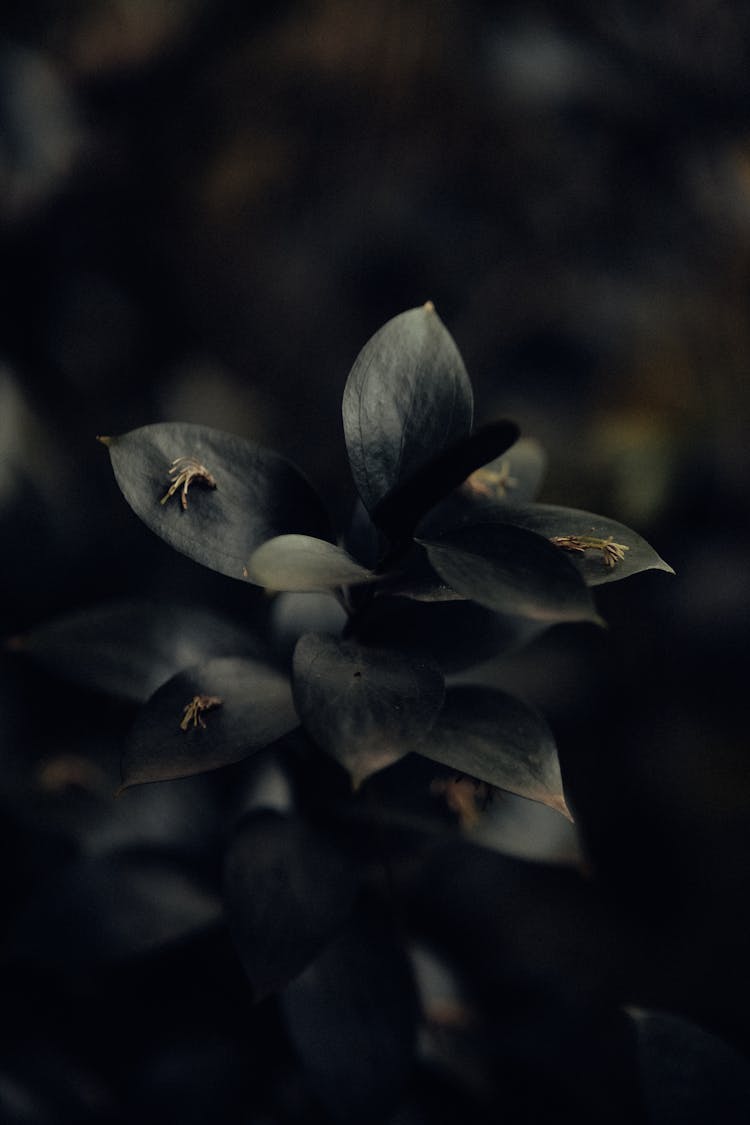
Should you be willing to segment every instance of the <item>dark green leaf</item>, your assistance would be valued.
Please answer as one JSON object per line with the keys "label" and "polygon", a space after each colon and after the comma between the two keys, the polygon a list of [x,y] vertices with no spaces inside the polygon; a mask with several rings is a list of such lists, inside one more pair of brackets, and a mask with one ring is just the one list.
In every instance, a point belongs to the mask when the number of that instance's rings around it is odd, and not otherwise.
{"label": "dark green leaf", "polygon": [[470,381],[456,346],[431,304],[402,313],[388,322],[370,339],[356,359],[345,386],[342,408],[346,443],[355,484],[369,512],[398,484],[411,476],[430,460],[471,431],[473,399]]}
{"label": "dark green leaf", "polygon": [[[118,437],[100,439],[108,446],[117,482],[129,504],[146,525],[175,549],[206,566],[230,577],[242,579],[244,567],[254,550],[269,539],[289,531],[325,537],[329,535],[328,520],[318,496],[300,472],[286,459],[248,440],[206,426],[184,423],[151,424]],[[189,485],[183,508],[182,487],[165,500],[171,484],[170,469],[176,459],[192,458],[204,468],[215,483],[215,488],[196,478]]]}
{"label": "dark green leaf", "polygon": [[630,1013],[637,1034],[637,1053],[642,1090],[649,1121],[656,1125],[743,1125],[747,1121],[750,1102],[750,1067],[744,1057],[717,1036],[678,1016],[666,1012],[631,1009]]}
{"label": "dark green leaf", "polygon": [[361,500],[357,497],[349,523],[343,538],[342,544],[351,555],[362,564],[371,569],[375,568],[381,553],[381,541],[379,532]]}
{"label": "dark green leaf", "polygon": [[527,530],[501,523],[483,523],[466,525],[444,533],[437,539],[424,543],[433,566],[449,585],[463,595],[499,612],[526,617],[544,624],[583,621],[599,621],[591,596],[580,574],[564,554],[543,538]]}
{"label": "dark green leaf", "polygon": [[546,468],[546,456],[540,444],[533,438],[520,438],[504,453],[478,468],[449,496],[426,516],[418,532],[428,539],[434,534],[466,522],[481,522],[487,513],[507,503],[524,504],[533,501],[541,486]]}
{"label": "dark green leaf", "polygon": [[393,581],[388,583],[387,591],[389,596],[409,599],[414,601],[428,604],[461,601],[468,600],[447,585],[431,566],[427,565],[423,568],[419,568],[416,572],[407,572],[397,575]]}
{"label": "dark green leaf", "polygon": [[349,926],[286,990],[281,1001],[287,1029],[313,1087],[331,1118],[346,1125],[353,1122],[380,1123],[389,1120],[412,1068],[415,1048],[417,1005],[411,968],[402,946],[382,923],[362,917]]}
{"label": "dark green leaf", "polygon": [[298,641],[294,656],[294,698],[302,721],[314,741],[340,762],[349,772],[356,787],[371,774],[399,760],[426,733],[437,714],[443,701],[444,683],[436,664],[430,660],[415,661],[397,652],[369,648],[352,641],[341,641],[322,634],[309,634]]}
{"label": "dark green leaf", "polygon": [[13,646],[26,653],[52,672],[72,682],[124,699],[143,703],[163,683],[181,669],[213,656],[234,655],[260,655],[261,644],[254,636],[207,610],[132,598],[67,614],[38,626],[28,634],[14,641]]}
{"label": "dark green leaf", "polygon": [[[583,576],[587,584],[591,586],[620,579],[650,569],[661,570],[673,574],[673,570],[640,535],[621,523],[586,511],[545,504],[507,505],[491,517],[528,530],[549,539],[557,537],[564,540],[570,537],[599,540],[604,544],[609,540],[624,547],[623,557],[607,565],[602,547],[588,546],[583,550],[567,549],[563,546],[558,547],[573,563]],[[488,518],[485,512],[482,518]]]}
{"label": "dark green leaf", "polygon": [[50,964],[84,968],[93,963],[143,954],[215,924],[221,917],[221,904],[217,897],[201,887],[181,865],[149,853],[114,853],[75,861],[56,874],[54,880],[40,885],[19,915],[11,936],[11,948],[25,958]]}
{"label": "dark green leaf", "polygon": [[247,565],[247,573],[250,580],[271,590],[298,592],[324,592],[339,587],[376,580],[376,576],[357,563],[341,548],[327,541],[303,535],[289,534],[274,538],[265,543],[254,552]]}
{"label": "dark green leaf", "polygon": [[400,542],[410,537],[423,515],[489,459],[508,448],[518,435],[518,428],[514,423],[503,420],[485,426],[471,434],[460,439],[403,480],[373,510],[373,520],[392,542]]}
{"label": "dark green leaf", "polygon": [[359,884],[356,864],[319,831],[300,821],[268,810],[252,814],[243,821],[228,851],[225,866],[224,891],[226,913],[230,931],[257,1000],[279,990],[303,970],[345,923],[351,911]]}
{"label": "dark green leaf", "polygon": [[378,592],[379,601],[385,595],[402,597],[424,602],[438,602],[467,600],[446,584],[433,568],[423,547],[413,542],[408,551],[403,555],[398,567],[389,572]]}
{"label": "dark green leaf", "polygon": [[[298,724],[288,679],[277,671],[257,661],[235,658],[219,658],[181,672],[161,687],[140,712],[127,741],[122,760],[122,788],[141,783],[166,780],[203,772],[238,762],[292,730]],[[221,701],[191,715],[186,709],[199,697]]]}
{"label": "dark green leaf", "polygon": [[352,623],[357,636],[362,642],[375,647],[393,648],[414,659],[434,659],[445,673],[459,671],[523,646],[541,631],[543,626],[520,617],[506,617],[470,601],[419,602],[401,597],[376,599],[369,609]]}
{"label": "dark green leaf", "polygon": [[550,806],[571,819],[564,797],[557,750],[553,735],[543,717],[518,699],[501,691],[482,686],[462,685],[448,689],[442,711],[418,749],[419,753],[446,766],[497,787]]}

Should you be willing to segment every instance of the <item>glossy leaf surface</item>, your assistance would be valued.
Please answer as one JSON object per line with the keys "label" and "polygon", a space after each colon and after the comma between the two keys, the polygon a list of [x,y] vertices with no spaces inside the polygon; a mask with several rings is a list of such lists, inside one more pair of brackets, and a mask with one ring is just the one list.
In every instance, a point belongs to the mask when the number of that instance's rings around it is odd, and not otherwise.
{"label": "glossy leaf surface", "polygon": [[543,717],[520,700],[502,691],[480,686],[462,685],[448,689],[442,711],[417,752],[455,770],[497,787],[550,806],[570,818],[564,797],[557,750],[553,735]]}
{"label": "glossy leaf surface", "polygon": [[[122,436],[103,439],[108,448],[117,482],[130,506],[147,526],[175,549],[208,567],[233,578],[243,579],[243,569],[256,547],[278,535],[293,532],[325,537],[329,535],[328,518],[316,493],[298,469],[284,458],[248,440],[206,426],[184,423],[159,423],[136,429]],[[216,483],[210,488],[199,478],[190,483],[183,508],[181,488],[165,500],[174,478],[169,476],[172,464],[179,458],[190,458],[202,466]]]}
{"label": "glossy leaf surface", "polygon": [[349,771],[355,787],[372,774],[398,760],[426,733],[439,711],[444,695],[444,680],[436,664],[430,660],[412,660],[398,652],[370,648],[353,641],[343,641],[321,634],[309,634],[300,639],[295,650],[293,665],[294,697],[301,720],[314,741],[340,762]]}
{"label": "glossy leaf surface", "polygon": [[273,591],[307,592],[324,592],[340,587],[374,580],[376,576],[356,562],[341,548],[327,541],[304,535],[290,534],[274,538],[265,543],[254,552],[247,565],[247,573],[250,580]]}
{"label": "glossy leaf surface", "polygon": [[285,986],[317,956],[327,941],[342,929],[351,911],[359,884],[356,864],[319,831],[299,820],[267,810],[246,816],[235,835],[225,861],[224,888],[225,907],[230,931],[257,1000]]}
{"label": "glossy leaf surface", "polygon": [[496,513],[497,518],[550,539],[554,537],[591,537],[604,541],[610,539],[624,547],[623,557],[610,566],[606,564],[601,549],[588,547],[584,550],[571,550],[559,547],[582,574],[587,584],[592,586],[620,579],[650,569],[660,570],[673,574],[673,570],[640,535],[626,526],[614,520],[585,511],[553,505],[534,504],[521,506],[509,505]]}
{"label": "glossy leaf surface", "polygon": [[182,669],[214,656],[260,654],[262,644],[252,634],[207,610],[139,599],[130,599],[91,607],[42,623],[13,645],[55,674],[84,687],[99,690],[112,696],[136,702],[145,702],[161,684]]}
{"label": "glossy leaf surface", "polygon": [[287,1029],[315,1091],[333,1120],[341,1123],[389,1121],[413,1065],[417,1008],[411,967],[401,945],[383,924],[367,918],[358,918],[286,989],[281,1001]]}
{"label": "glossy leaf surface", "polygon": [[432,565],[451,587],[480,604],[503,613],[522,616],[545,624],[599,620],[590,594],[580,574],[568,559],[549,542],[527,530],[502,523],[468,524],[445,533],[439,539],[423,542]]}
{"label": "glossy leaf surface", "polygon": [[[257,661],[237,658],[218,658],[179,673],[160,688],[139,713],[125,747],[122,760],[122,787],[148,782],[167,780],[207,771],[237,762],[281,737],[298,725],[288,679],[273,668]],[[185,711],[197,697],[213,697],[221,702],[191,716]]]}
{"label": "glossy leaf surface", "polygon": [[473,396],[468,376],[454,341],[441,322],[431,304],[397,315],[372,336],[356,359],[345,386],[342,407],[345,438],[355,484],[366,507],[371,511],[397,485],[411,476],[427,462],[470,432],[473,412]]}

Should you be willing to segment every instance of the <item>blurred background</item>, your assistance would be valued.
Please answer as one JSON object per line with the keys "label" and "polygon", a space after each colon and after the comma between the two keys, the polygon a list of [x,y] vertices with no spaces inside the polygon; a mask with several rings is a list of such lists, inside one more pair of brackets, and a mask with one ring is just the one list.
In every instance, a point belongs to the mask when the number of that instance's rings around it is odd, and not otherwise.
{"label": "blurred background", "polygon": [[[628,999],[686,1014],[746,1051],[750,1046],[746,958],[750,902],[750,772],[747,767],[745,640],[748,628],[748,368],[750,356],[750,9],[738,0],[458,3],[417,0],[294,0],[256,8],[238,0],[30,0],[5,12],[0,48],[0,632],[12,638],[59,614],[123,596],[169,597],[248,620],[268,613],[264,595],[193,565],[150,536],[123,502],[96,434],[116,434],[159,419],[201,422],[249,436],[297,461],[344,522],[353,502],[340,421],[340,397],[350,365],[368,336],[392,315],[431,299],[458,343],[473,381],[478,421],[509,416],[544,444],[550,463],[542,499],[601,512],[634,527],[676,568],[677,578],[650,572],[598,591],[609,631],[557,628],[497,675],[545,711],[558,737],[566,789],[579,826],[575,847],[604,895],[644,939],[629,969]],[[0,805],[3,811],[2,882],[8,919],[53,866],[69,856],[110,854],[91,832],[118,833],[96,777],[102,761],[113,759],[130,714],[62,686],[5,652],[0,697]],[[128,1068],[137,1070],[135,1105],[173,1120],[154,1093],[153,1053],[133,1058],[113,1031],[101,1044],[81,1033],[65,1065],[58,1059],[71,987],[63,968],[35,970],[11,989],[3,1038],[16,1045],[4,1081],[23,1091],[32,1054],[53,1091],[84,1072],[93,1120],[120,1119],[108,1099]],[[152,842],[168,820],[163,792],[148,815]],[[264,1120],[303,1120],[293,1102]],[[78,1120],[77,1116],[21,1114],[7,1120]],[[210,1071],[212,1044],[189,1047]],[[204,792],[182,785],[180,801]]]}

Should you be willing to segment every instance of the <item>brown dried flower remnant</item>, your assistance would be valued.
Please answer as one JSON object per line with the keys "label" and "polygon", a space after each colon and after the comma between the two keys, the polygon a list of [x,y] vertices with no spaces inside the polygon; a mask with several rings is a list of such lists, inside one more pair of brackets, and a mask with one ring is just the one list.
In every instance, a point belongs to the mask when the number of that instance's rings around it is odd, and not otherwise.
{"label": "brown dried flower remnant", "polygon": [[554,545],[563,549],[583,554],[587,550],[596,550],[600,551],[605,566],[611,569],[625,557],[625,551],[630,550],[627,545],[615,542],[612,536],[605,538],[583,535],[552,536],[550,540]]}
{"label": "brown dried flower remnant", "polygon": [[181,487],[181,504],[184,511],[188,508],[188,489],[195,480],[212,489],[217,488],[217,482],[210,472],[195,458],[182,456],[172,461],[168,474],[172,481],[171,485],[166,494],[161,498],[160,502],[163,506]]}
{"label": "brown dried flower remnant", "polygon": [[518,480],[510,474],[511,465],[509,459],[503,459],[497,469],[486,466],[479,469],[470,475],[464,483],[464,488],[478,495],[493,499],[501,499],[505,497],[507,492],[518,486]]}
{"label": "brown dried flower remnant", "polygon": [[216,696],[198,694],[185,706],[183,718],[180,723],[180,728],[186,732],[192,724],[193,728],[201,727],[205,730],[206,726],[203,714],[222,705],[223,700]]}

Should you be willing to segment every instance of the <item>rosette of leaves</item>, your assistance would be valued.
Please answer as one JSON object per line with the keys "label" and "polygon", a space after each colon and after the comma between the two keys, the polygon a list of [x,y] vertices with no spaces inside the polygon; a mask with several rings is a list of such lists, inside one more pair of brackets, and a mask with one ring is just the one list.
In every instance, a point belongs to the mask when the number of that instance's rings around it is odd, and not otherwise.
{"label": "rosette of leaves", "polygon": [[[519,644],[553,623],[599,621],[590,587],[651,568],[671,569],[641,537],[619,523],[585,512],[533,502],[545,468],[541,450],[505,419],[474,429],[472,386],[455,343],[430,303],[398,315],[376,332],[357,357],[344,387],[342,412],[346,447],[359,500],[350,527],[335,541],[324,503],[302,473],[286,459],[248,440],[200,425],[176,423],[150,425],[105,441],[118,484],[135,513],[170,545],[216,571],[296,600],[299,635],[290,673],[257,657],[224,655],[182,670],[158,689],[140,714],[123,757],[123,786],[176,777],[236,762],[302,726],[311,740],[345,767],[356,786],[412,750],[477,779],[550,805],[567,814],[554,740],[542,718],[520,701],[488,688],[446,687],[444,676]],[[313,609],[314,631],[305,630],[306,612]]]}

